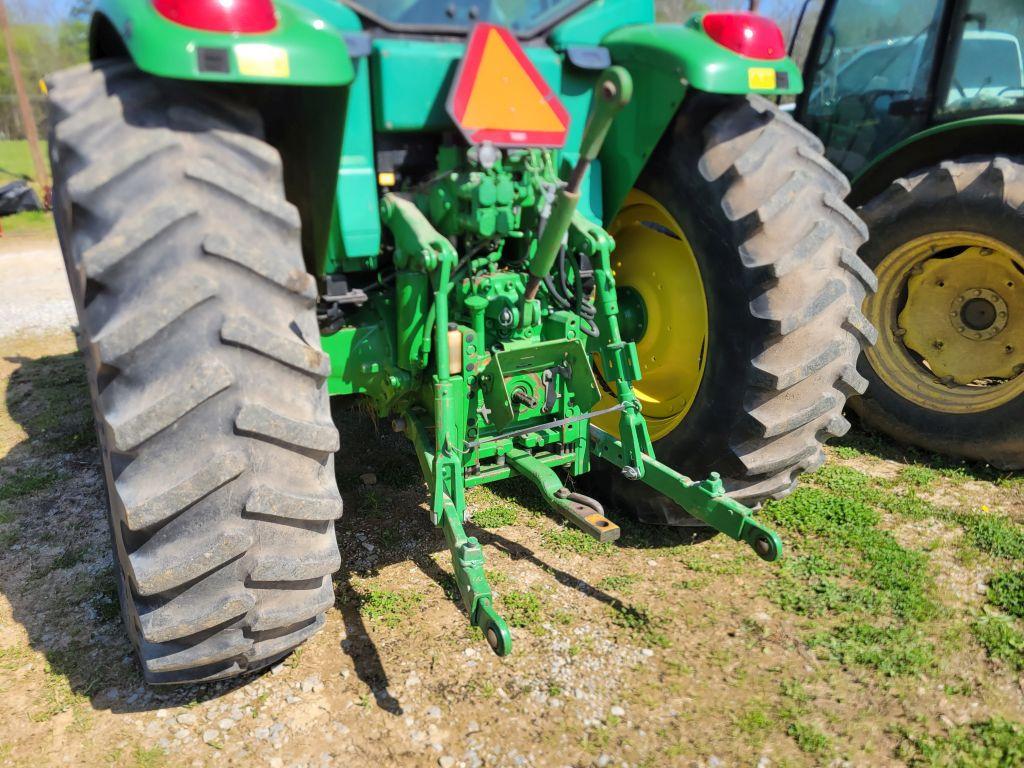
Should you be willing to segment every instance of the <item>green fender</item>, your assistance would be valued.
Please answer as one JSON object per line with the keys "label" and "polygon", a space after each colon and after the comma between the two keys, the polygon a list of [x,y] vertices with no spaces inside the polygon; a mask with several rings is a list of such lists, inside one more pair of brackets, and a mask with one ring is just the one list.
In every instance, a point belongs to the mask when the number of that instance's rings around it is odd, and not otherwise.
{"label": "green fender", "polygon": [[682,25],[648,24],[623,27],[607,35],[600,43],[610,51],[613,62],[625,66],[632,74],[635,87],[633,102],[621,112],[610,132],[600,158],[604,180],[604,212],[608,221],[616,214],[628,192],[633,186],[690,88],[712,93],[738,95],[757,92],[768,96],[798,94],[803,90],[802,74],[790,58],[763,60],[744,57],[715,42],[703,30],[703,14],[698,14]]}
{"label": "green fender", "polygon": [[169,20],[156,11],[150,0],[98,0],[93,21],[92,45],[94,57],[101,54],[96,45],[106,46],[108,51],[119,43],[141,70],[157,76],[189,80],[236,83],[285,84],[303,86],[345,86],[355,77],[344,39],[337,32],[353,14],[350,10],[328,0],[275,0],[279,22],[273,31],[257,34],[234,34],[191,29]]}
{"label": "green fender", "polygon": [[1021,154],[1024,137],[1024,114],[1009,113],[978,116],[942,123],[918,132],[892,146],[877,156],[855,175],[851,183],[853,189],[848,201],[852,206],[862,205],[889,186],[894,180],[943,161],[971,155]]}

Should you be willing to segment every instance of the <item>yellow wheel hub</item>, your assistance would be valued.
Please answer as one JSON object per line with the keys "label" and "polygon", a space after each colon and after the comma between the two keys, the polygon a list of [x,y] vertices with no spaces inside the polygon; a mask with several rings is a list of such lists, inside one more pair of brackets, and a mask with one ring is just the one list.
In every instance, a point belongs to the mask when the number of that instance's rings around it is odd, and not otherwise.
{"label": "yellow wheel hub", "polygon": [[938,233],[914,239],[887,256],[878,267],[879,291],[865,303],[867,317],[883,332],[876,346],[867,351],[868,361],[886,384],[902,397],[932,410],[954,413],[974,413],[994,408],[1024,394],[1024,259],[1021,253],[996,239],[974,233],[958,231]]}
{"label": "yellow wheel hub", "polygon": [[[616,241],[613,264],[623,318],[623,330],[627,340],[636,341],[642,377],[633,387],[642,405],[652,439],[660,439],[673,430],[687,414],[696,396],[704,372],[709,322],[704,288],[695,255],[678,222],[653,197],[634,189],[608,230]],[[618,414],[611,414],[594,420],[602,428],[618,434]],[[614,399],[607,394],[600,408],[614,405]]]}

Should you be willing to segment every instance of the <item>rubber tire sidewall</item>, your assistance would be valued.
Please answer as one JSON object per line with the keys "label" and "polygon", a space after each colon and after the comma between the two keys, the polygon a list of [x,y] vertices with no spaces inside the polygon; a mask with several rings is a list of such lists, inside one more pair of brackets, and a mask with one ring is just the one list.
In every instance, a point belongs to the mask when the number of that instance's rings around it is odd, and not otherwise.
{"label": "rubber tire sidewall", "polygon": [[[1024,396],[1019,396],[1009,403],[975,414],[954,414],[931,410],[907,400],[892,389],[871,366],[866,356],[862,356],[857,368],[869,382],[867,393],[851,400],[851,407],[867,427],[886,433],[898,441],[945,454],[988,462],[1005,469],[1024,469]],[[864,213],[870,229],[870,239],[860,252],[862,259],[875,271],[886,256],[913,239],[935,233],[959,230],[995,237],[1024,254],[1024,217],[994,196],[965,194],[940,196],[910,192],[911,198],[898,216],[880,216],[870,220],[870,209]],[[878,334],[891,333],[893,329],[879,327]]]}

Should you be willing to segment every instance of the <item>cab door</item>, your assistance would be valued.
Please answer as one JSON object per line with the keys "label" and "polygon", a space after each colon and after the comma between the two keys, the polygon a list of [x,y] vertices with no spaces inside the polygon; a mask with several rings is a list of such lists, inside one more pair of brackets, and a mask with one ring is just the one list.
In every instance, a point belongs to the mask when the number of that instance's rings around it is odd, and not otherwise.
{"label": "cab door", "polygon": [[805,66],[805,89],[797,104],[797,119],[823,140],[828,158],[852,178],[879,154],[929,125],[940,68],[941,54],[950,31],[956,3],[945,0],[829,0],[822,10]]}

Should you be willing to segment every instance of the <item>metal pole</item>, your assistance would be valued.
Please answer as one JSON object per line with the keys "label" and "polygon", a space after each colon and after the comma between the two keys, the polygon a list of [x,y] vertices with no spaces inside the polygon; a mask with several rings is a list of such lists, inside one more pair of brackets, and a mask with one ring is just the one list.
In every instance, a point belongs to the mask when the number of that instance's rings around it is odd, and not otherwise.
{"label": "metal pole", "polygon": [[44,197],[49,200],[50,181],[39,143],[38,131],[25,88],[19,61],[15,49],[4,0],[0,0],[0,25],[2,29],[13,81],[15,85],[23,127],[29,147],[35,169],[35,180],[43,189]]}

